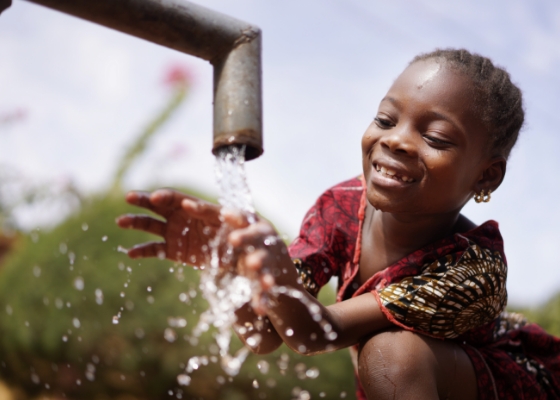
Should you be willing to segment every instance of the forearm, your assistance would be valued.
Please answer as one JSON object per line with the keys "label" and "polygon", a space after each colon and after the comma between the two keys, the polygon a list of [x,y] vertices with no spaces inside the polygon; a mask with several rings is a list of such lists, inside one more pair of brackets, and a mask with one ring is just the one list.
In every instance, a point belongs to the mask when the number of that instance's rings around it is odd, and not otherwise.
{"label": "forearm", "polygon": [[303,291],[300,300],[284,294],[279,296],[276,301],[277,305],[270,307],[268,314],[271,322],[284,342],[296,352],[308,355],[317,354],[336,350],[357,344],[360,340],[392,325],[379,308],[375,299],[370,293],[329,306],[324,306],[312,296]]}
{"label": "forearm", "polygon": [[283,341],[296,352],[309,355],[331,351],[357,344],[363,338],[373,334],[392,325],[382,312],[373,294],[369,293],[328,306],[323,305],[305,290],[298,280],[298,276],[293,265],[286,263],[283,269],[284,273],[276,279],[277,287],[271,291],[278,296],[271,296],[271,302],[267,314],[272,324]]}
{"label": "forearm", "polygon": [[234,326],[234,330],[237,335],[252,352],[259,354],[267,354],[272,352],[278,348],[282,343],[282,339],[277,333],[275,328],[270,321],[268,317],[264,316],[259,316],[254,312],[249,302],[236,311],[237,321]]}

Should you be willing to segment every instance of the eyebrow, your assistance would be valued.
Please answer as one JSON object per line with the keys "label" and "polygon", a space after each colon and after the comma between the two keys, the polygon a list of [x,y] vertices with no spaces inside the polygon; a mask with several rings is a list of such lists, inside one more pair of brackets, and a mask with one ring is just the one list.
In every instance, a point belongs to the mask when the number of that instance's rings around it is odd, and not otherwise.
{"label": "eyebrow", "polygon": [[[462,125],[458,123],[452,118],[444,114],[440,113],[436,111],[429,111],[425,112],[425,116],[426,115],[434,117],[437,119],[443,120],[449,123],[455,127],[460,133],[466,134],[466,131]],[[390,96],[385,96],[380,102],[387,101],[400,108],[402,104],[398,100]]]}

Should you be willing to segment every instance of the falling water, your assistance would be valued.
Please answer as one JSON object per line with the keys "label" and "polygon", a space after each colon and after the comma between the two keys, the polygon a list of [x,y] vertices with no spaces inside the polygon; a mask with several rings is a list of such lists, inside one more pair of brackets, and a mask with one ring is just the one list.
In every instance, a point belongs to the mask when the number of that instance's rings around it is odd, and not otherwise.
{"label": "falling water", "polygon": [[[220,266],[229,265],[234,250],[227,244],[226,237],[231,230],[227,224],[223,224],[209,245],[209,262],[201,269],[200,287],[203,297],[209,302],[209,308],[202,314],[192,333],[195,344],[198,337],[212,326],[217,329],[216,340],[223,370],[230,376],[236,376],[249,352],[248,347],[243,347],[235,355],[229,354],[229,348],[233,325],[236,321],[235,311],[248,302],[256,294],[260,294],[261,288],[259,282],[251,280]],[[250,224],[256,222],[255,212],[246,179],[244,164],[244,147],[232,147],[221,149],[216,158],[216,176],[220,191],[219,201],[222,207],[222,215],[228,211],[241,212]],[[329,323],[323,319],[319,306],[305,298],[299,290],[281,286],[272,287],[268,294],[274,298],[284,295],[297,299],[305,305],[314,321],[321,327],[327,339],[336,340],[336,334]],[[191,382],[190,373],[209,362],[207,357],[195,356],[188,360],[184,373],[179,375],[177,379],[180,385],[187,385]],[[258,333],[245,340],[250,347],[257,347],[262,337]],[[273,244],[281,238],[266,238]],[[314,378],[319,373],[312,370],[310,377]]]}
{"label": "falling water", "polygon": [[[229,355],[229,348],[232,332],[231,328],[236,320],[235,311],[250,300],[254,292],[259,290],[258,283],[220,267],[230,261],[233,249],[229,245],[223,252],[223,247],[230,229],[226,224],[223,224],[209,245],[210,252],[209,263],[201,272],[200,279],[200,287],[203,297],[209,302],[209,308],[201,315],[198,323],[192,333],[194,337],[198,337],[212,326],[217,329],[216,340],[219,350],[222,367],[227,374],[233,376],[237,374],[248,353],[248,348],[242,348],[234,355]],[[222,207],[222,215],[228,211],[241,212],[247,219],[250,224],[256,221],[254,209],[249,189],[246,180],[244,165],[244,148],[229,147],[220,150],[216,158],[216,176],[220,191],[219,201]],[[186,371],[187,375],[198,368],[200,357],[192,357],[187,364]],[[185,384],[191,381],[186,379],[184,375],[180,375],[179,382]],[[254,346],[258,345],[259,338],[253,338]]]}

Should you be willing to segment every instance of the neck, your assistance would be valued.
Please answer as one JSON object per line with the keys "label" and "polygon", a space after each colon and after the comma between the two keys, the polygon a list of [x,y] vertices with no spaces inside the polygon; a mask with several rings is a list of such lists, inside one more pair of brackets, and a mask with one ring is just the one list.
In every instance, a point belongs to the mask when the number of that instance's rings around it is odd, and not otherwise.
{"label": "neck", "polygon": [[446,214],[430,215],[404,215],[387,213],[374,209],[369,203],[367,212],[369,223],[369,227],[374,247],[386,254],[388,262],[395,261],[410,253],[447,236],[457,231],[459,226],[463,225],[460,218],[460,209]]}

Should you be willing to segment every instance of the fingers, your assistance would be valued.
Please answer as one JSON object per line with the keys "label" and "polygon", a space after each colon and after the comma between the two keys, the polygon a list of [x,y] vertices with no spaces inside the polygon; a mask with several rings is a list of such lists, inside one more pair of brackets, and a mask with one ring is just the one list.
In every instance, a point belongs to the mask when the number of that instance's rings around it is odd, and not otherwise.
{"label": "fingers", "polygon": [[164,236],[166,227],[166,224],[162,221],[146,215],[137,215],[127,214],[117,218],[116,222],[119,227],[127,229],[135,229],[161,236]]}
{"label": "fingers", "polygon": [[249,222],[246,216],[242,213],[238,211],[234,210],[225,210],[222,214],[225,222],[231,227],[235,229],[243,228],[249,226]]}
{"label": "fingers", "polygon": [[130,204],[148,209],[155,212],[155,206],[151,203],[150,198],[150,193],[141,191],[130,191],[125,197],[126,201]]}
{"label": "fingers", "polygon": [[195,218],[200,219],[204,221],[208,224],[215,226],[219,226],[221,224],[220,217],[220,213],[221,207],[214,204],[203,201],[198,199],[190,198],[183,198],[180,205],[188,214]]}
{"label": "fingers", "polygon": [[167,257],[165,243],[161,242],[150,242],[134,246],[132,249],[128,250],[128,256],[132,258],[142,258],[157,257],[163,259]]}
{"label": "fingers", "polygon": [[281,241],[273,227],[265,221],[260,221],[245,228],[238,229],[230,233],[228,237],[229,242],[235,247],[240,246],[250,246],[257,247],[274,245],[279,241]]}
{"label": "fingers", "polygon": [[149,195],[149,199],[154,206],[161,208],[168,208],[177,209],[181,208],[181,203],[183,199],[195,199],[180,192],[170,189],[158,189]]}

